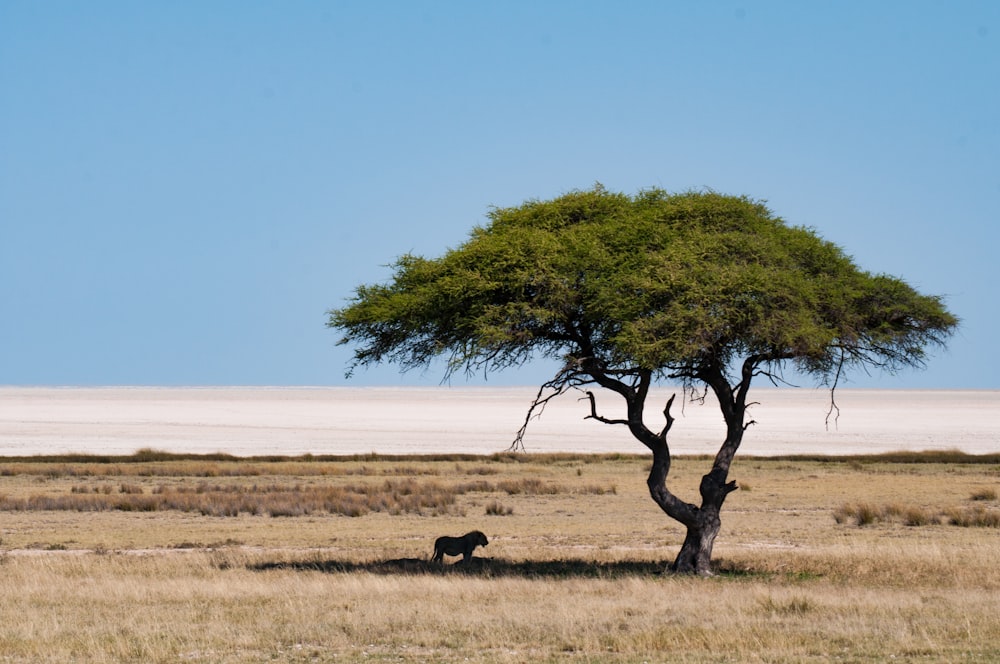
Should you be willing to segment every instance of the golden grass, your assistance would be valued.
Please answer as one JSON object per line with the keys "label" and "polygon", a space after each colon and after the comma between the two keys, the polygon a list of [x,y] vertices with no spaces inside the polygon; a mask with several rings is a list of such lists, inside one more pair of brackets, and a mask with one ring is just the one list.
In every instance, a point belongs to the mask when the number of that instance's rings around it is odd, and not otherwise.
{"label": "golden grass", "polygon": [[852,522],[859,526],[866,526],[876,523],[897,521],[907,526],[923,526],[943,523],[965,527],[979,527],[1000,528],[1000,510],[992,510],[980,505],[961,507],[951,507],[942,511],[936,511],[923,507],[896,503],[880,506],[871,503],[864,502],[854,504],[846,503],[833,512],[834,520],[839,524]]}
{"label": "golden grass", "polygon": [[[45,490],[20,496],[0,495],[0,511],[104,511],[108,510],[149,512],[173,510],[199,513],[206,516],[237,516],[241,514],[280,516],[301,516],[319,513],[359,516],[372,512],[409,513],[436,515],[450,513],[458,497],[470,492],[539,495],[566,493],[602,494],[615,492],[616,488],[597,485],[567,486],[531,478],[493,482],[481,479],[444,483],[436,480],[419,482],[408,475],[400,478],[364,483],[333,482],[304,484],[297,477],[292,481],[210,483],[205,481],[171,485],[159,483],[147,487],[140,483],[111,484],[104,480],[91,484],[74,483],[66,493],[63,483],[54,483]],[[259,476],[256,467],[252,476]]]}
{"label": "golden grass", "polygon": [[[480,489],[457,492],[449,510],[374,511],[352,518],[323,510],[282,518],[244,510],[230,516],[206,516],[197,511],[19,510],[0,513],[0,662],[102,662],[563,661],[608,662],[995,661],[1000,659],[1000,528],[951,526],[945,518],[917,527],[904,525],[907,508],[937,515],[996,512],[997,464],[988,462],[738,458],[732,477],[754,488],[729,497],[716,550],[719,576],[707,580],[659,574],[678,549],[684,532],[659,512],[644,490],[648,459],[625,457],[526,456],[492,457],[320,460],[155,459],[123,462],[0,460],[0,492],[9,502],[40,496],[151,498],[156,487],[197,487],[205,478],[235,495],[256,487],[300,487],[301,494],[362,485],[373,495],[395,483],[409,483],[411,493],[445,491],[471,483]],[[434,537],[481,528],[492,541],[468,568],[428,564]],[[681,496],[693,501],[706,460],[678,459],[670,483]],[[842,506],[864,504],[892,517],[861,526],[833,518]],[[199,474],[214,465],[217,475]]]}

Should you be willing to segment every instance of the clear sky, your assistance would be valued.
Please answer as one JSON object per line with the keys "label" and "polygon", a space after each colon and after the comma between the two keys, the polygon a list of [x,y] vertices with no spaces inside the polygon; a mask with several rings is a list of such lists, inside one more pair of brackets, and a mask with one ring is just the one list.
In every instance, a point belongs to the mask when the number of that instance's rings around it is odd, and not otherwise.
{"label": "clear sky", "polygon": [[[401,376],[393,366],[343,378],[350,353],[325,326],[327,309],[342,305],[358,284],[387,279],[386,264],[405,251],[434,256],[463,241],[492,205],[507,206],[601,184],[628,194],[652,185],[674,191],[701,187],[763,199],[786,221],[809,226],[846,249],[867,270],[901,276],[924,293],[941,294],[964,323],[946,351],[935,354],[925,372],[855,378],[854,385],[888,388],[1000,388],[998,228],[1000,205],[1000,2],[898,0],[826,2],[550,1],[121,1],[0,0],[0,385],[244,385],[439,384],[441,369]],[[533,384],[549,376],[549,366],[491,377],[491,384]]]}

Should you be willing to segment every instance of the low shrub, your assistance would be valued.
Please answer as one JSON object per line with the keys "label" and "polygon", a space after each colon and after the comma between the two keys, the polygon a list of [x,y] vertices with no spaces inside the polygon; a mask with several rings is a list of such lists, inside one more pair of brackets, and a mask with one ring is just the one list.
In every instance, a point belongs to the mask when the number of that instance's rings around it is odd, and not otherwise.
{"label": "low shrub", "polygon": [[[122,483],[116,487],[106,483],[91,485],[74,484],[66,494],[39,494],[24,498],[0,497],[0,511],[64,510],[69,511],[152,511],[173,510],[198,513],[206,516],[269,515],[273,517],[292,517],[320,513],[359,516],[372,512],[442,515],[453,512],[458,497],[471,492],[540,495],[564,493],[615,493],[615,486],[591,485],[573,488],[532,478],[509,480],[496,483],[481,479],[453,484],[403,477],[377,482],[345,484],[304,484],[300,483],[230,484],[202,481],[195,484],[161,484],[151,487],[148,492],[138,484]],[[494,500],[496,514],[511,514],[512,510]]]}
{"label": "low shrub", "polygon": [[513,514],[513,508],[503,505],[497,501],[493,501],[486,506],[485,514],[493,516],[505,516]]}
{"label": "low shrub", "polygon": [[956,508],[946,511],[945,516],[950,524],[963,527],[983,527],[996,528],[1000,527],[1000,511],[992,510],[988,510],[982,505],[965,508]]}
{"label": "low shrub", "polygon": [[846,524],[852,521],[859,526],[865,526],[877,523],[888,523],[897,522],[907,526],[923,526],[940,524],[943,518],[947,524],[965,527],[1000,527],[1000,511],[990,510],[981,505],[963,508],[953,508],[940,512],[917,506],[909,506],[893,503],[880,507],[871,503],[844,504],[833,511],[834,521],[839,524]]}
{"label": "low shrub", "polygon": [[934,524],[938,522],[936,515],[923,508],[912,506],[906,508],[901,515],[905,525],[909,526],[916,527]]}
{"label": "low shrub", "polygon": [[870,525],[882,519],[883,512],[874,505],[870,503],[859,503],[855,509],[854,516],[858,526],[863,526]]}
{"label": "low shrub", "polygon": [[996,490],[990,488],[976,491],[970,496],[970,500],[975,501],[993,501],[997,499],[997,494]]}

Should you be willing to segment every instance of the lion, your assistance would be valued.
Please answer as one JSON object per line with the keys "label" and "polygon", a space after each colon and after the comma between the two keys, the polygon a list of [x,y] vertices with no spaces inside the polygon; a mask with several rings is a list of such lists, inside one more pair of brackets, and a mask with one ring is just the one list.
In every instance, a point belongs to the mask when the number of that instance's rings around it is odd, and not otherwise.
{"label": "lion", "polygon": [[489,544],[487,537],[480,531],[472,531],[461,537],[450,537],[446,536],[440,537],[435,541],[434,552],[432,562],[443,563],[443,555],[455,556],[460,555],[464,556],[462,562],[468,562],[472,557],[473,550],[478,546],[485,546]]}

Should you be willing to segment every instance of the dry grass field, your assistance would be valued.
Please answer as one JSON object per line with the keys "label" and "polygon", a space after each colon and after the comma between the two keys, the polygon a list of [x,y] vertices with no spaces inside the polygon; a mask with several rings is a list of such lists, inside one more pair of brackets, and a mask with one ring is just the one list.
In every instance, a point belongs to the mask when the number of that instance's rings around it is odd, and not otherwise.
{"label": "dry grass field", "polygon": [[[913,662],[1000,661],[1000,500],[1000,457],[931,453],[862,458],[737,458],[732,475],[742,487],[729,498],[716,551],[718,575],[704,580],[662,574],[683,539],[681,528],[659,512],[645,492],[646,457],[616,455],[537,455],[244,459],[221,456],[177,457],[145,450],[132,457],[0,458],[0,662],[331,662],[337,661],[546,662]],[[482,529],[492,541],[468,567],[428,564],[435,536]],[[675,462],[670,486],[692,501],[707,460],[683,457]]]}

